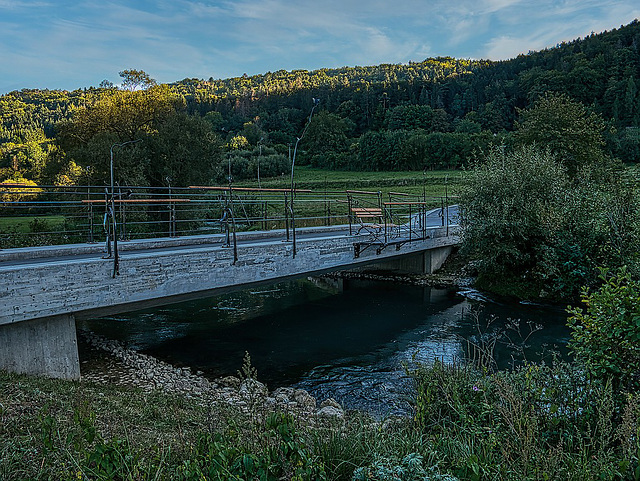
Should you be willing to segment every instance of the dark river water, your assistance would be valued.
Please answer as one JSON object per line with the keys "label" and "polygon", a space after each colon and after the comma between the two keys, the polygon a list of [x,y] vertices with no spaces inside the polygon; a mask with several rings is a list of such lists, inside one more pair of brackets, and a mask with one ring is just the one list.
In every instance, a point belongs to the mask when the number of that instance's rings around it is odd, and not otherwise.
{"label": "dark river water", "polygon": [[[306,279],[250,289],[206,299],[85,322],[85,327],[105,337],[122,341],[128,346],[179,366],[190,366],[211,378],[237,374],[245,352],[249,352],[259,379],[271,389],[282,386],[305,388],[319,399],[333,397],[347,408],[363,409],[380,416],[407,412],[411,397],[410,384],[403,365],[440,359],[450,363],[465,357],[468,338],[478,342],[479,334],[506,333],[496,345],[495,357],[500,367],[509,367],[521,359],[518,347],[526,340],[525,356],[531,361],[550,356],[553,351],[565,352],[569,336],[564,310],[547,306],[504,302],[470,289],[438,289],[383,282],[356,280],[344,281],[344,288],[338,288],[337,282],[329,279]],[[509,327],[518,321],[519,329]],[[531,333],[534,324],[541,328]]]}

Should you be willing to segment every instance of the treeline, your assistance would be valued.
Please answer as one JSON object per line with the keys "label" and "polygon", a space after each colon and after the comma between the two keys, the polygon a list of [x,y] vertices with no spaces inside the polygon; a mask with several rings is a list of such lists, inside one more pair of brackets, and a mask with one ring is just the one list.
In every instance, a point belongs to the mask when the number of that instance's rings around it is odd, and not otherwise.
{"label": "treeline", "polygon": [[[325,168],[358,170],[453,169],[462,167],[494,145],[509,144],[521,111],[529,108],[545,92],[561,93],[579,102],[606,121],[606,152],[626,162],[636,162],[640,156],[640,24],[637,20],[626,26],[502,62],[460,60],[444,57],[400,65],[386,65],[334,69],[281,71],[221,80],[186,79],[169,85],[144,84],[144,89],[122,90],[105,81],[98,87],[74,91],[22,90],[0,96],[0,180],[24,178],[39,182],[71,182],[94,169],[94,180],[102,182],[110,144],[141,138],[148,140],[118,155],[126,165],[136,167],[121,182],[166,183],[166,177],[199,177],[198,182],[221,181],[228,175],[228,158],[233,158],[236,179],[257,174],[257,164],[264,161],[275,172],[288,169],[294,147],[305,128],[316,98],[321,100],[299,145],[297,162]],[[83,120],[96,108],[111,120],[93,125],[90,137],[80,133]],[[141,110],[123,109],[138,120],[132,123],[117,109],[124,98]],[[192,140],[206,128],[212,145],[205,148]],[[170,119],[181,126],[179,132],[170,133],[158,127]],[[168,105],[144,101],[161,92]],[[118,128],[118,121],[137,126],[138,131]],[[165,165],[159,172],[145,172],[145,166]],[[127,87],[137,86],[130,79],[123,77]],[[212,157],[196,161],[203,151]]]}

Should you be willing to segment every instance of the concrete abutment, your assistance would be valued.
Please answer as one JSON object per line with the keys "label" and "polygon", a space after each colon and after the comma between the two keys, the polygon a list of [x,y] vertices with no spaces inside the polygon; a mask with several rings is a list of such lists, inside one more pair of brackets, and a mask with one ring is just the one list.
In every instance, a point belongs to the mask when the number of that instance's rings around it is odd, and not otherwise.
{"label": "concrete abutment", "polygon": [[21,374],[40,375],[54,378],[71,379],[80,379],[80,369],[75,320],[73,314],[64,314],[55,316],[8,324],[0,325],[0,369]]}
{"label": "concrete abutment", "polygon": [[441,246],[429,250],[379,262],[369,265],[364,269],[374,268],[398,273],[421,274],[432,274],[441,268],[453,250],[453,246]]}

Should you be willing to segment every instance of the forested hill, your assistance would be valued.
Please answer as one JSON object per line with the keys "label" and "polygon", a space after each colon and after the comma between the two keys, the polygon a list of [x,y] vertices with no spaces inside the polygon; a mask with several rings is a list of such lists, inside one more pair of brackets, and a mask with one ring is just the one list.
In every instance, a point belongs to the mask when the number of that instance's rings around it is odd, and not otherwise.
{"label": "forested hill", "polygon": [[[395,168],[455,168],[467,161],[474,151],[488,147],[497,133],[502,143],[513,129],[520,109],[527,108],[546,91],[563,93],[604,118],[611,126],[608,142],[609,152],[625,161],[639,160],[640,92],[640,23],[636,20],[627,26],[500,62],[461,60],[444,57],[406,64],[332,69],[283,71],[221,80],[186,79],[163,87],[162,94],[176,112],[205,122],[211,131],[226,142],[221,148],[249,161],[258,142],[274,155],[282,155],[300,134],[311,109],[313,97],[321,100],[314,120],[302,144],[302,161],[325,167],[371,170]],[[112,86],[71,91],[43,90],[19,90],[0,97],[0,181],[20,176],[37,181],[53,181],[65,168],[67,177],[72,174],[70,165],[95,164],[85,124],[84,138],[71,131],[80,113],[109,102],[116,106],[126,94]],[[92,126],[91,135],[110,135],[111,142],[129,140],[114,126],[104,122]],[[169,120],[165,114],[152,116],[154,120],[138,126],[146,136],[161,131],[160,124]],[[66,141],[57,141],[66,132]]]}

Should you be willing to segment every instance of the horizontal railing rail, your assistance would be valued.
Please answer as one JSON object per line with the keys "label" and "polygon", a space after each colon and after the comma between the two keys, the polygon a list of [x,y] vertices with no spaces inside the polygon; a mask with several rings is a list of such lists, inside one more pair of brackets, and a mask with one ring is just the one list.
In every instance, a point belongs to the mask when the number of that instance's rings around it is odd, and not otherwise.
{"label": "horizontal railing rail", "polygon": [[123,242],[138,239],[216,234],[224,234],[230,246],[237,231],[259,231],[280,230],[285,241],[295,238],[295,231],[300,228],[342,225],[352,235],[367,233],[358,228],[357,209],[376,209],[377,219],[359,219],[376,226],[385,241],[404,236],[419,237],[427,224],[419,219],[429,210],[440,206],[444,225],[452,222],[446,215],[444,200],[406,193],[350,190],[342,191],[317,191],[306,189],[269,189],[229,186],[151,187],[147,186],[115,186],[112,192],[110,187],[102,185],[78,185],[70,186],[0,184],[0,249],[74,243]]}

